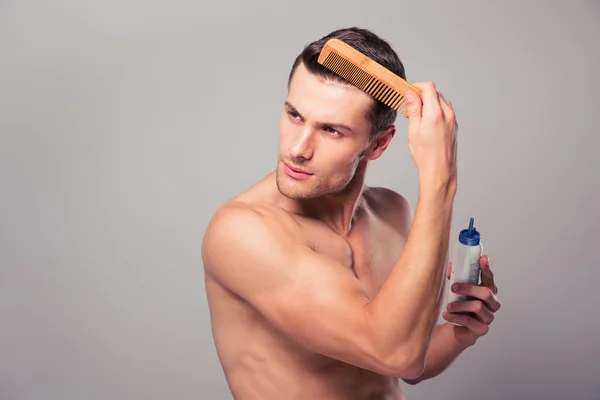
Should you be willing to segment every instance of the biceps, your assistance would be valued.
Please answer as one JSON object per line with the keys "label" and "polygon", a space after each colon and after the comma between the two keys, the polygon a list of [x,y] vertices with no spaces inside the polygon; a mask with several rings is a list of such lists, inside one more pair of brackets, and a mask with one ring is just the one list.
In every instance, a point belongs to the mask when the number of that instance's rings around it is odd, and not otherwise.
{"label": "biceps", "polygon": [[252,293],[249,301],[276,327],[290,339],[312,351],[357,365],[372,367],[372,360],[368,360],[374,353],[371,333],[366,311],[369,298],[357,279],[347,270],[330,259],[306,249],[295,254],[296,260],[292,261],[287,275],[277,283],[273,281],[270,290]]}

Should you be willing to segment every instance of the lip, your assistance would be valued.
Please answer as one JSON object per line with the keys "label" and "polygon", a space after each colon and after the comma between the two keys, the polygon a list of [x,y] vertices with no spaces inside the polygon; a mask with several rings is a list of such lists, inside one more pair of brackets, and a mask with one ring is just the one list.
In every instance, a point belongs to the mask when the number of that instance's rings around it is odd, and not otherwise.
{"label": "lip", "polygon": [[284,168],[287,174],[293,178],[303,180],[309,178],[312,174],[309,173],[302,170],[290,167],[289,165],[284,162]]}

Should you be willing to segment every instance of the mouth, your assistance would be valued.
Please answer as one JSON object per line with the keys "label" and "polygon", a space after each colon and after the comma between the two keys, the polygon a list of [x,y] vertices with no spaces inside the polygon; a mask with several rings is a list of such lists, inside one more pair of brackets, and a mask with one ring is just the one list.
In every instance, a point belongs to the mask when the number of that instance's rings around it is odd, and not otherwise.
{"label": "mouth", "polygon": [[288,175],[296,179],[300,179],[301,180],[309,178],[312,174],[300,169],[293,167],[289,166],[287,163],[283,162],[285,171]]}

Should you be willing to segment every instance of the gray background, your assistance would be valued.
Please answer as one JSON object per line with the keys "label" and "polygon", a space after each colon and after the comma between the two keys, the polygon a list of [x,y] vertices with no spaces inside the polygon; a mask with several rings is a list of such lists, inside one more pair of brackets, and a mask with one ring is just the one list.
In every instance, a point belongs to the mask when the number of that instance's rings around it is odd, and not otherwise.
{"label": "gray background", "polygon": [[[598,275],[600,181],[598,177],[600,62],[600,6],[598,1],[550,2],[382,1],[208,2],[187,0],[37,1],[0,1],[0,400],[150,399],[231,399],[213,347],[204,289],[199,245],[210,216],[221,204],[269,172],[276,164],[278,120],[286,93],[285,83],[293,60],[305,44],[341,27],[368,27],[389,41],[404,61],[409,81],[433,80],[455,106],[460,124],[459,189],[455,204],[453,236],[474,217],[495,270],[503,306],[488,336],[467,352],[440,377],[405,389],[409,399],[600,399],[600,331]],[[417,175],[406,146],[405,121],[398,119],[399,132],[386,154],[371,166],[367,183],[396,189],[417,205]]]}

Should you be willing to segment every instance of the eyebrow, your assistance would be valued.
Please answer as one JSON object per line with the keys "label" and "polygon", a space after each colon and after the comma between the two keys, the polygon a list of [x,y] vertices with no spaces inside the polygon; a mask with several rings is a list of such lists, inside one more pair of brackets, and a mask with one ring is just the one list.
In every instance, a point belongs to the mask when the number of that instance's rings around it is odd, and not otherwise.
{"label": "eyebrow", "polygon": [[[337,123],[321,123],[322,126],[327,126],[333,128],[337,130],[344,130],[352,133],[352,129],[346,125]],[[292,104],[287,101],[285,101],[284,106],[290,111],[298,115],[302,118],[303,118],[299,111],[292,105]]]}

